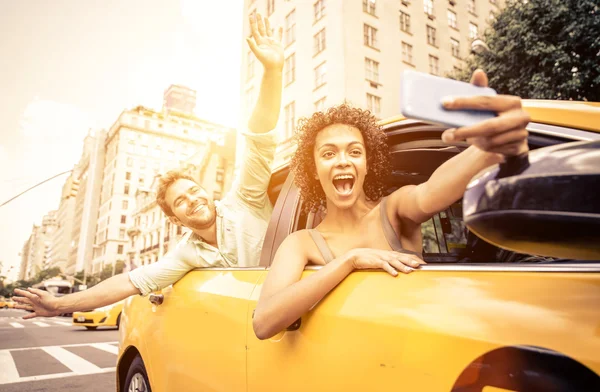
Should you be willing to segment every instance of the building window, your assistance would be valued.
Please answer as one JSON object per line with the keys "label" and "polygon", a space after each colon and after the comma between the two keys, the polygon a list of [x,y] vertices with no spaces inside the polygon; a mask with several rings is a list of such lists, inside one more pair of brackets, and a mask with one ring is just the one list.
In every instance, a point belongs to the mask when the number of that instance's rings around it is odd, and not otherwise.
{"label": "building window", "polygon": [[126,178],[126,180],[130,180],[131,178],[131,174],[130,172],[126,172],[125,180]]}
{"label": "building window", "polygon": [[402,42],[402,57],[403,61],[407,63],[412,65],[413,64],[412,53],[412,45],[409,44],[405,42]]}
{"label": "building window", "polygon": [[181,235],[182,234],[182,230],[181,226],[177,226],[177,235]]}
{"label": "building window", "polygon": [[474,39],[478,37],[478,27],[476,24],[470,23],[469,24],[469,37],[472,39]]}
{"label": "building window", "polygon": [[250,80],[254,75],[254,69],[255,59],[254,55],[252,51],[248,51],[247,54],[247,71],[246,80]]}
{"label": "building window", "polygon": [[457,29],[457,17],[456,13],[450,10],[447,11],[448,19],[448,25],[453,28],[456,29]]}
{"label": "building window", "polygon": [[133,167],[133,158],[129,157],[128,156],[126,163],[128,168],[129,167]]}
{"label": "building window", "polygon": [[296,41],[295,29],[296,23],[295,14],[295,10],[292,10],[285,18],[285,37],[284,42],[286,47],[287,46],[291,44]]}
{"label": "building window", "polygon": [[314,110],[317,112],[321,112],[325,111],[325,105],[326,97],[323,97],[315,102],[314,105]]}
{"label": "building window", "polygon": [[371,15],[376,16],[376,0],[363,0],[363,11]]}
{"label": "building window", "polygon": [[286,106],[285,109],[285,139],[291,138],[293,135],[294,130],[295,126],[295,102],[292,102]]}
{"label": "building window", "polygon": [[122,224],[126,224],[126,222],[127,216],[125,215],[121,215],[120,223]]}
{"label": "building window", "polygon": [[433,14],[433,0],[424,0],[424,11],[427,15],[432,16]]}
{"label": "building window", "polygon": [[319,0],[313,5],[314,11],[314,18],[315,22],[321,19],[325,14],[325,0]]}
{"label": "building window", "polygon": [[401,31],[408,33],[410,33],[410,15],[404,12],[400,11],[400,27]]}
{"label": "building window", "polygon": [[127,210],[128,208],[128,200],[123,200],[122,203],[122,209]]}
{"label": "building window", "polygon": [[475,14],[476,13],[475,0],[467,0],[467,10],[471,13]]}
{"label": "building window", "polygon": [[373,28],[373,27],[366,24],[364,24],[364,43],[365,45],[373,48],[377,48],[377,29]]}
{"label": "building window", "polygon": [[377,83],[379,82],[379,63],[375,61],[368,58],[365,58],[365,67],[366,79],[369,81]]}
{"label": "building window", "polygon": [[127,153],[129,153],[133,154],[135,151],[135,146],[134,141],[129,141],[127,147]]}
{"label": "building window", "polygon": [[433,45],[431,46],[437,47],[436,42],[436,29],[430,26],[427,26],[427,40],[428,44]]}
{"label": "building window", "polygon": [[314,55],[315,55],[321,52],[326,49],[326,44],[325,29],[323,29],[317,33],[314,37]]}
{"label": "building window", "polygon": [[139,177],[139,185],[142,186],[144,185],[144,177]]}
{"label": "building window", "polygon": [[119,238],[120,240],[124,240],[125,238],[125,228],[120,228],[119,231]]}
{"label": "building window", "polygon": [[460,45],[458,40],[451,38],[451,47],[452,55],[457,58],[460,58]]}
{"label": "building window", "polygon": [[314,69],[315,83],[315,89],[318,88],[326,83],[325,81],[326,71],[326,63],[324,62],[318,66]]}
{"label": "building window", "polygon": [[275,11],[275,0],[267,0],[267,16],[268,16],[272,15]]}
{"label": "building window", "polygon": [[429,55],[429,72],[434,75],[438,75],[439,73],[439,59],[436,57],[432,55]]}
{"label": "building window", "polygon": [[221,192],[217,191],[214,191],[213,194],[213,200],[220,200],[221,198]]}
{"label": "building window", "polygon": [[129,194],[129,190],[130,190],[129,184],[125,184],[124,187],[124,194],[127,195]]}
{"label": "building window", "polygon": [[285,71],[285,85],[287,85],[295,81],[295,53],[292,53],[290,56],[285,59],[285,65],[284,63]]}
{"label": "building window", "polygon": [[369,111],[376,116],[379,116],[381,112],[380,110],[381,102],[381,98],[377,96],[370,94],[367,93],[367,107]]}
{"label": "building window", "polygon": [[119,254],[123,254],[124,248],[124,246],[122,245],[118,245],[118,248],[117,253]]}

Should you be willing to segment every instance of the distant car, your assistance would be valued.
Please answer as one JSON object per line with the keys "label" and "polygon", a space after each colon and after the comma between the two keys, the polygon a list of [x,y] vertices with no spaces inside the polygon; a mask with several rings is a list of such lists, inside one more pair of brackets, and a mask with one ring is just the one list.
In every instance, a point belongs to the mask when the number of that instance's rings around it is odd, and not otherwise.
{"label": "distant car", "polygon": [[[179,391],[441,391],[600,391],[600,261],[589,258],[600,255],[600,200],[598,193],[600,162],[600,103],[523,101],[532,121],[528,124],[531,166],[524,174],[488,181],[499,166],[488,168],[472,181],[463,199],[422,225],[424,266],[418,271],[393,278],[383,271],[355,271],[346,278],[311,311],[269,340],[259,340],[253,332],[252,316],[277,247],[292,232],[316,227],[324,215],[302,210],[302,200],[286,165],[274,170],[268,194],[275,205],[257,268],[206,268],[193,270],[175,284],[147,297],[133,296],[126,301],[121,331],[117,369],[117,391],[143,390],[156,392]],[[466,148],[466,143],[448,145],[441,140],[442,126],[399,117],[382,122],[388,136],[393,172],[388,182],[389,190],[426,181],[436,168]],[[498,247],[473,235],[473,228],[491,238]],[[304,279],[323,267],[314,265],[305,267]],[[540,202],[528,207],[529,200]]]}
{"label": "distant car", "polygon": [[72,321],[73,326],[82,326],[89,330],[94,330],[100,327],[115,327],[119,328],[121,321],[121,315],[123,307],[123,300],[112,305],[105,306],[97,309],[83,312],[73,312]]}
{"label": "distant car", "polygon": [[15,304],[15,303],[11,298],[7,299],[4,298],[0,298],[0,308],[4,308],[5,309],[10,308],[14,308]]}

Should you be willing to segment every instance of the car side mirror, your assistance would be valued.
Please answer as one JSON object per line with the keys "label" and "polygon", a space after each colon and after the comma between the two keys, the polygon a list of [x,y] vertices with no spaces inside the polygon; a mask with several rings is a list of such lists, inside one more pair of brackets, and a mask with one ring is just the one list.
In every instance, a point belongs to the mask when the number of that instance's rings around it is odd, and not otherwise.
{"label": "car side mirror", "polygon": [[463,200],[463,211],[464,221],[471,231],[484,240],[499,247],[520,253],[563,258],[588,260],[600,259],[600,198],[597,193],[600,188],[600,141],[567,143],[535,150],[522,157],[508,159],[505,163],[488,168],[475,176],[466,189]]}

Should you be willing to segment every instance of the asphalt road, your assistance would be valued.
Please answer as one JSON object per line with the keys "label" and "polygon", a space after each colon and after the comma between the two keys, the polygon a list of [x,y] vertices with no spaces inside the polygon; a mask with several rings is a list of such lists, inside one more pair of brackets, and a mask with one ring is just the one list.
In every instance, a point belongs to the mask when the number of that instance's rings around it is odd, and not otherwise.
{"label": "asphalt road", "polygon": [[115,380],[115,370],[118,346],[118,331],[114,328],[89,331],[82,327],[71,326],[71,319],[66,317],[42,318],[30,320],[21,319],[27,312],[9,309],[0,309],[0,392],[47,392],[65,392],[76,391],[97,392],[116,391]]}

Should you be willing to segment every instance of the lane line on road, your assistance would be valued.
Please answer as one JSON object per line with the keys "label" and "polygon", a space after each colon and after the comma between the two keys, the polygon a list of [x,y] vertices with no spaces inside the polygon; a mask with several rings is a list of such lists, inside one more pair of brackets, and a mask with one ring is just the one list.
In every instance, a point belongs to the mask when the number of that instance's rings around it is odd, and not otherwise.
{"label": "lane line on road", "polygon": [[19,374],[12,356],[9,350],[0,350],[0,384],[13,383],[19,380]]}
{"label": "lane line on road", "polygon": [[33,322],[33,324],[38,325],[40,327],[50,327],[50,325],[46,323],[42,322]]}
{"label": "lane line on road", "polygon": [[93,343],[95,344],[90,344],[90,346],[113,354],[118,355],[118,347],[105,343]]}
{"label": "lane line on road", "polygon": [[72,326],[72,324],[70,323],[59,321],[53,321],[54,324],[66,326]]}
{"label": "lane line on road", "polygon": [[[17,348],[13,348],[7,350],[14,351],[33,350],[38,349],[42,349],[56,347],[69,347],[88,346],[93,344],[95,343],[79,343],[75,344],[69,344],[63,345],[47,346],[31,347]],[[116,341],[110,341],[106,342],[101,342],[104,344],[118,344],[118,342]]]}
{"label": "lane line on road", "polygon": [[20,324],[21,323],[12,322],[10,323],[9,323],[12,327],[17,328],[24,328],[24,325]]}
{"label": "lane line on road", "polygon": [[[80,374],[73,372],[66,372],[64,373],[57,373],[45,375],[31,376],[19,378],[16,381],[2,382],[1,373],[0,376],[0,385],[5,384],[20,383],[25,382],[38,381],[50,379],[62,378],[67,377],[80,376]],[[111,368],[105,368],[101,369],[96,373],[108,373],[117,371],[115,366]]]}
{"label": "lane line on road", "polygon": [[70,369],[74,372],[78,374],[84,374],[97,373],[101,371],[101,368],[61,347],[44,347],[43,350],[52,356]]}

